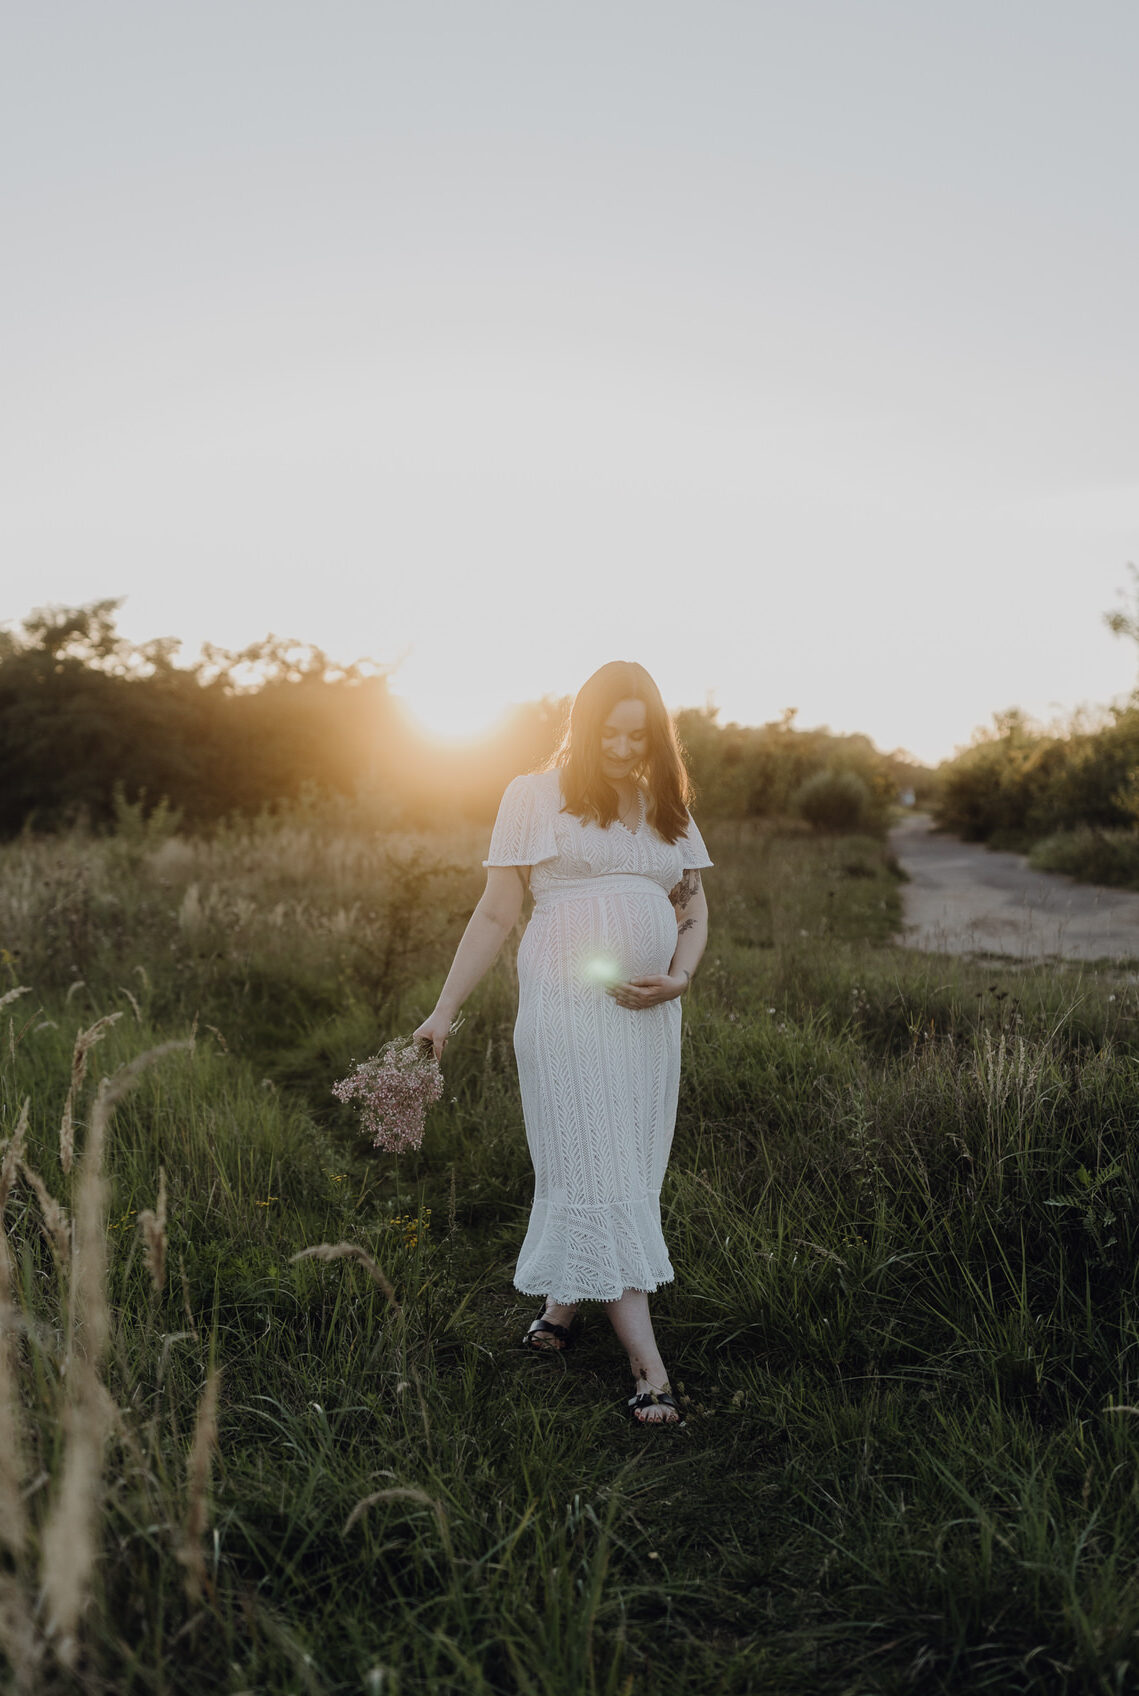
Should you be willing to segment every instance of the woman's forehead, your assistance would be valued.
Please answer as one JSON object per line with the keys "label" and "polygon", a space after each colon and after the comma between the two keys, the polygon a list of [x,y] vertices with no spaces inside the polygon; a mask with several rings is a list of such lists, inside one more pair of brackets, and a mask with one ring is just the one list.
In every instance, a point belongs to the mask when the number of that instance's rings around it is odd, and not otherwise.
{"label": "woman's forehead", "polygon": [[615,704],[606,715],[603,728],[627,732],[633,732],[645,729],[647,714],[645,702],[637,700],[624,700]]}

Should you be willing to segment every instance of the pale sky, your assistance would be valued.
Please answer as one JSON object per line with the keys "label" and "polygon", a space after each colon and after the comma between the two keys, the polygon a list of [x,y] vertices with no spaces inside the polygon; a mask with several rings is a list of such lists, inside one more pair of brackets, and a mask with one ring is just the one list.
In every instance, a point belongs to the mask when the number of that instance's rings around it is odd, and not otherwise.
{"label": "pale sky", "polygon": [[484,721],[504,702],[569,692],[607,658],[641,659],[676,706],[717,701],[724,717],[758,724],[795,705],[801,718],[939,759],[1007,706],[1042,716],[1123,695],[1136,680],[1136,653],[1101,624],[1139,551],[1139,9],[1132,0],[579,0],[561,7],[535,0],[9,2],[0,57],[0,169],[3,192],[0,622],[40,605],[125,595],[124,633],[241,646],[271,631],[319,643],[336,657],[402,661],[394,683],[429,722]]}

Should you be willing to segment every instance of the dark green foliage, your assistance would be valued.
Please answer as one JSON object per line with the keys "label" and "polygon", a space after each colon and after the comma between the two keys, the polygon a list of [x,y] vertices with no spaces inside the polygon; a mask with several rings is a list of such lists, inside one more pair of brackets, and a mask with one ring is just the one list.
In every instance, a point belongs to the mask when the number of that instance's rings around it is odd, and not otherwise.
{"label": "dark green foliage", "polygon": [[852,771],[828,768],[807,779],[795,793],[793,800],[794,810],[814,828],[834,832],[851,832],[864,831],[884,822],[885,808],[879,808],[876,817],[872,793],[864,779]]}
{"label": "dark green foliage", "polygon": [[990,842],[995,846],[1026,848],[1048,837],[1057,839],[1038,862],[1045,869],[1065,870],[1089,880],[1136,885],[1134,837],[1139,811],[1139,706],[1112,709],[1105,724],[1094,730],[1075,726],[1066,736],[1034,730],[1017,712],[998,716],[994,732],[981,737],[938,771],[935,809],[939,823],[969,840]]}
{"label": "dark green foliage", "polygon": [[[544,700],[512,709],[497,730],[472,747],[447,748],[419,735],[391,697],[382,670],[368,661],[338,667],[317,648],[272,637],[235,654],[208,647],[198,661],[181,667],[173,662],[177,644],[167,639],[132,647],[114,631],[115,601],[36,614],[0,642],[0,836],[77,825],[113,829],[136,844],[155,807],[169,809],[152,834],[176,817],[197,828],[225,817],[338,810],[344,826],[365,834],[394,825],[449,828],[457,817],[489,822],[509,778],[546,763],[557,742],[569,702]],[[793,729],[792,716],[758,729],[719,725],[712,710],[681,713],[680,730],[689,750],[701,817],[791,817],[793,797],[806,778],[836,761],[859,776],[875,800],[866,822],[878,827],[884,806],[922,774],[902,756],[882,756],[865,737]]]}
{"label": "dark green foliage", "polygon": [[1086,882],[1139,890],[1139,832],[1134,828],[1098,828],[1085,825],[1055,833],[1034,844],[1030,853],[1030,863],[1038,869],[1066,874]]}
{"label": "dark green foliage", "polygon": [[836,736],[825,729],[799,730],[794,727],[795,713],[789,709],[780,720],[758,727],[718,724],[715,709],[681,711],[677,721],[695,786],[698,814],[711,817],[788,819],[799,815],[798,799],[807,784],[836,769],[860,781],[866,792],[864,816],[847,824],[823,828],[879,828],[902,788],[913,788],[924,795],[926,772],[901,753],[884,755],[863,735]]}
{"label": "dark green foliage", "polygon": [[[208,662],[181,669],[172,663],[173,644],[159,641],[134,650],[114,634],[115,603],[33,617],[0,656],[0,832],[12,834],[32,818],[42,829],[83,819],[100,826],[113,822],[115,790],[129,801],[165,799],[195,822],[301,795],[307,784],[349,794],[379,775],[377,748],[394,713],[383,679],[357,667],[335,668],[320,651],[269,640],[239,655],[212,653]],[[255,670],[261,687],[241,688],[242,667]]]}

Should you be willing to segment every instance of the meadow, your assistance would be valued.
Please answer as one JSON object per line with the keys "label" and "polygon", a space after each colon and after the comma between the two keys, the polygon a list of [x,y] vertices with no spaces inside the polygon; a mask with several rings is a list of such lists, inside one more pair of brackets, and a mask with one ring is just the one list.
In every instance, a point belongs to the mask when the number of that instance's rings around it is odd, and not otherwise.
{"label": "meadow", "polygon": [[1139,1473],[1137,1469],[1139,982],[1132,973],[949,960],[898,949],[899,882],[881,838],[710,822],[712,943],[685,1006],[685,1072],[663,1216],[678,1280],[655,1298],[658,1332],[687,1416],[681,1429],[638,1430],[627,1419],[624,1364],[603,1314],[592,1310],[572,1354],[540,1359],[518,1347],[533,1307],[510,1284],[529,1201],[529,1170],[511,1054],[513,963],[504,958],[468,1005],[421,1152],[396,1158],[370,1151],[329,1089],[351,1064],[423,1017],[478,890],[485,831],[380,835],[340,813],[303,806],[184,837],[168,815],[123,807],[115,835],[29,836],[0,848],[0,1175],[8,1249],[0,1268],[0,1641],[13,1691],[606,1696],[947,1692],[1124,1692],[1139,1689]]}

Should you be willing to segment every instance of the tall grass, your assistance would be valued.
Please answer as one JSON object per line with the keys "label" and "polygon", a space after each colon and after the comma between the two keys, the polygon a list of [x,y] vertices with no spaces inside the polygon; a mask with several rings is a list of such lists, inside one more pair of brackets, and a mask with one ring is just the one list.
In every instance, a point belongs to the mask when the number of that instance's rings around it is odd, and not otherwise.
{"label": "tall grass", "polygon": [[7,1237],[0,1263],[0,1636],[13,1688],[54,1690],[570,1693],[728,1692],[1129,1691],[1139,1662],[1137,1354],[1139,992],[1129,973],[959,964],[895,949],[896,882],[879,843],[724,828],[712,837],[713,942],[686,1008],[684,1083],[664,1214],[679,1279],[654,1302],[667,1361],[687,1403],[683,1430],[638,1431],[626,1420],[624,1364],[601,1312],[591,1311],[572,1355],[538,1360],[516,1346],[531,1312],[509,1283],[528,1203],[528,1167],[510,1055],[511,962],[492,972],[447,1051],[447,1088],[420,1154],[393,1159],[362,1147],[329,1082],[424,1012],[478,885],[467,841],[346,841],[313,826],[298,836],[251,830],[142,848],[126,871],[117,846],[76,839],[15,844],[0,862],[0,939],[15,996],[0,1013],[0,1187]]}

